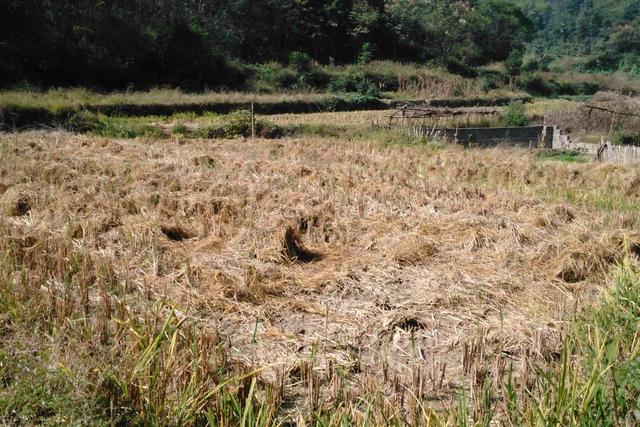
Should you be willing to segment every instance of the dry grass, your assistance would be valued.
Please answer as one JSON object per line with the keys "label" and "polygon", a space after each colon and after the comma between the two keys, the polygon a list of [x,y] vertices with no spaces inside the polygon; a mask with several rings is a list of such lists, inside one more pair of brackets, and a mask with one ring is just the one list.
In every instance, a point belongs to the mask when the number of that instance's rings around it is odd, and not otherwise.
{"label": "dry grass", "polygon": [[314,125],[341,125],[345,126],[354,125],[370,125],[371,123],[386,122],[387,118],[391,112],[383,110],[377,111],[364,111],[342,112],[313,113],[309,114],[291,114],[269,115],[268,120],[276,124],[284,126],[313,124]]}
{"label": "dry grass", "polygon": [[42,92],[17,90],[0,92],[0,107],[8,106],[39,107],[55,110],[61,108],[78,107],[84,105],[117,105],[121,104],[142,105],[172,105],[187,104],[268,102],[305,101],[319,101],[324,98],[322,94],[302,93],[257,94],[242,92],[213,92],[192,94],[184,92],[178,89],[153,89],[148,91],[126,92],[113,92],[106,94],[101,94],[81,88],[75,89],[54,89]]}
{"label": "dry grass", "polygon": [[563,99],[537,99],[532,103],[526,105],[526,113],[530,115],[543,116],[547,113],[550,113],[558,111],[563,111],[577,108],[582,104],[575,101]]}
{"label": "dry grass", "polygon": [[631,89],[637,93],[640,88],[640,81],[636,78],[632,77],[628,74],[623,72],[607,73],[593,73],[567,72],[565,67],[561,72],[544,72],[539,74],[544,78],[548,80],[552,79],[562,83],[594,83],[603,88],[619,92],[625,92]]}
{"label": "dry grass", "polygon": [[[90,138],[63,133],[0,135],[1,240],[37,268],[44,252],[50,260],[71,258],[81,252],[85,303],[96,318],[117,319],[124,306],[166,300],[185,318],[217,336],[229,360],[248,369],[261,368],[260,378],[296,407],[307,411],[374,390],[383,391],[391,407],[404,408],[410,392],[443,403],[479,375],[472,360],[491,357],[482,350],[500,341],[503,356],[525,368],[534,348],[539,354],[556,353],[562,326],[577,304],[598,294],[607,271],[623,257],[630,241],[637,245],[640,170],[623,166],[539,162],[525,151],[497,149],[483,151],[394,147],[320,139],[312,140],[145,141]],[[66,283],[39,270],[32,272],[32,283],[48,291],[52,307],[60,307]],[[119,326],[97,322],[95,329],[101,341],[117,348]],[[56,349],[55,356],[71,364],[85,338],[78,338],[73,346]],[[90,367],[79,364],[76,377],[91,377]],[[19,335],[3,334],[4,346]]]}

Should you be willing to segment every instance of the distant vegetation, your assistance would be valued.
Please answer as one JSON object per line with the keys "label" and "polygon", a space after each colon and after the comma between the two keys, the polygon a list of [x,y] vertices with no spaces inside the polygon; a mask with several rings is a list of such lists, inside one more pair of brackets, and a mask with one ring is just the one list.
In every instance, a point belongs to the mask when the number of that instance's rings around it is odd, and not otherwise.
{"label": "distant vegetation", "polygon": [[530,49],[531,56],[525,65],[525,69],[546,69],[555,58],[569,58],[566,65],[573,65],[578,69],[593,71],[614,71],[619,70],[631,73],[636,76],[640,76],[640,0],[516,0],[538,31]]}
{"label": "distant vegetation", "polygon": [[[161,85],[194,91],[218,89],[270,92],[286,90],[303,91],[365,92],[374,86],[381,91],[403,90],[404,64],[418,64],[424,69],[437,70],[421,80],[412,73],[406,82],[413,87],[430,83],[447,86],[438,77],[439,69],[475,81],[484,92],[510,86],[541,96],[593,94],[603,86],[589,79],[576,82],[549,75],[548,71],[606,72],[621,71],[632,77],[640,75],[640,0],[559,0],[469,0],[452,2],[443,0],[364,0],[327,2],[292,0],[225,1],[209,3],[192,0],[160,2],[145,0],[106,2],[94,0],[69,1],[32,1],[4,0],[0,6],[0,87],[58,87],[83,86],[101,90],[144,89]],[[396,62],[396,66],[377,67],[376,73],[361,68],[374,61]],[[628,85],[617,89],[632,93]]]}
{"label": "distant vegetation", "polygon": [[[218,87],[241,88],[254,76],[267,73],[292,85],[300,82],[300,77],[311,86],[328,83],[325,76],[309,67],[311,60],[326,64],[364,63],[377,59],[437,64],[461,74],[474,74],[470,67],[508,59],[514,52],[522,52],[533,25],[520,9],[507,0],[490,0],[476,3],[443,1],[367,0],[329,2],[289,0],[274,0],[207,2],[191,0],[160,2],[145,0],[107,2],[90,0],[72,2],[35,0],[28,2],[9,0],[0,4],[0,83],[6,86],[25,82],[40,85],[84,85],[108,89],[161,84],[197,89]],[[290,65],[292,69],[286,72],[244,65],[271,61]]]}

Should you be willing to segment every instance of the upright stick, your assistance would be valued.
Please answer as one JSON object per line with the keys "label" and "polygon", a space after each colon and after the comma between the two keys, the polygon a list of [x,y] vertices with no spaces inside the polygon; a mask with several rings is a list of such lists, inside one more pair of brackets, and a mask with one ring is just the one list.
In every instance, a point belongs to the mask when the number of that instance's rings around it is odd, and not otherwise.
{"label": "upright stick", "polygon": [[255,139],[255,120],[254,107],[254,103],[252,100],[251,105],[251,131],[252,139]]}

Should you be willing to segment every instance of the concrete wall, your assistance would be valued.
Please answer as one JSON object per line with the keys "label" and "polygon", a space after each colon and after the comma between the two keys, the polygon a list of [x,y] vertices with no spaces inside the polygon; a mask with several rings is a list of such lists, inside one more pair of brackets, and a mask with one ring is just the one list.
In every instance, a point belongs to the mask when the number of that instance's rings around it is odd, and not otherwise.
{"label": "concrete wall", "polygon": [[455,129],[451,128],[434,129],[424,128],[425,134],[436,135],[446,140],[466,146],[471,146],[476,145],[482,147],[490,147],[503,144],[518,147],[536,147],[553,148],[554,128],[549,126],[529,126],[527,127],[487,128],[459,128]]}
{"label": "concrete wall", "polygon": [[[590,144],[573,141],[571,137],[561,129],[555,126],[531,126],[529,127],[495,128],[460,128],[456,129],[446,128],[434,128],[424,127],[416,129],[425,137],[442,139],[465,146],[491,147],[498,145],[504,145],[527,148],[546,148],[558,150],[578,150],[590,155],[595,156],[599,148],[599,144]],[[608,142],[607,147],[601,152],[601,161],[621,163],[640,163],[640,147],[626,146],[617,146]]]}

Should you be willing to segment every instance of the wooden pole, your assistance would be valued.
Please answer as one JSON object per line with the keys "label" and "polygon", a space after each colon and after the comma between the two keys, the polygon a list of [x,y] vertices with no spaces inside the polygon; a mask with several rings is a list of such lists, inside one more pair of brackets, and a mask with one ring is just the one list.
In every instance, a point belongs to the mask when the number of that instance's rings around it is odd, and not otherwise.
{"label": "wooden pole", "polygon": [[252,100],[251,105],[251,127],[252,139],[255,139],[255,120],[254,107],[254,103]]}
{"label": "wooden pole", "polygon": [[613,111],[612,114],[610,126],[608,135],[611,136],[613,131],[616,115],[615,111],[614,113]]}

